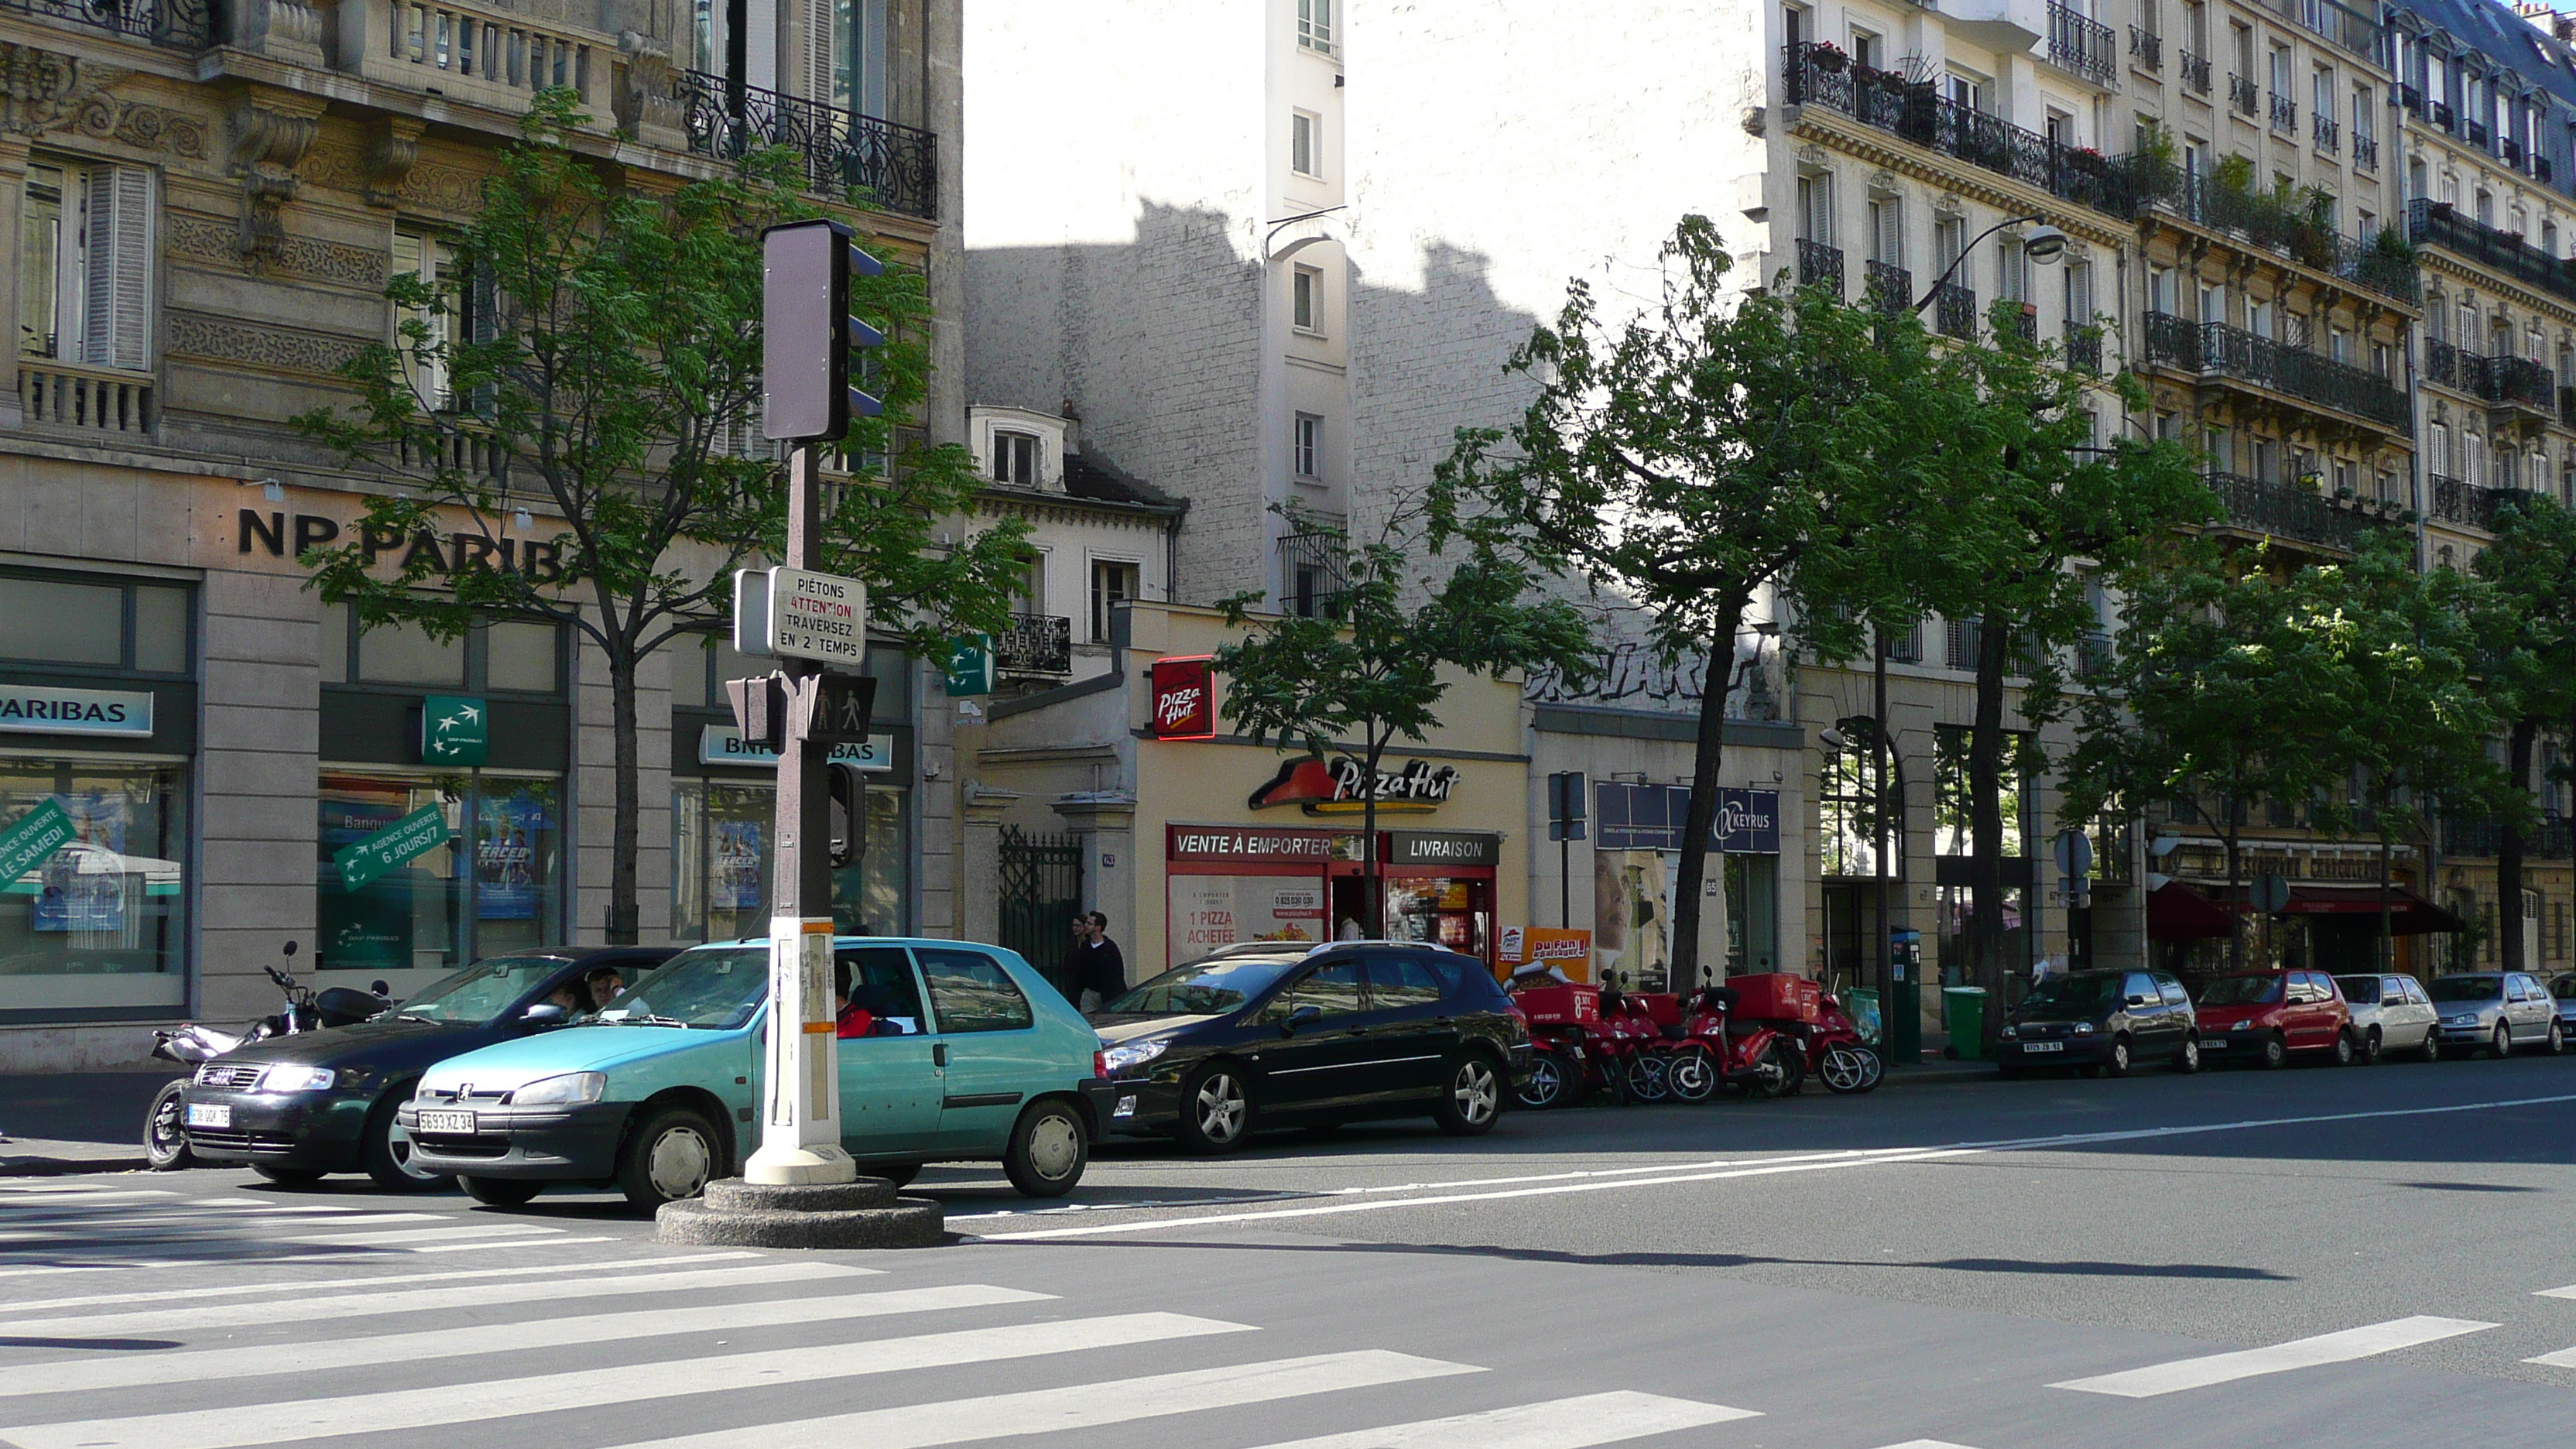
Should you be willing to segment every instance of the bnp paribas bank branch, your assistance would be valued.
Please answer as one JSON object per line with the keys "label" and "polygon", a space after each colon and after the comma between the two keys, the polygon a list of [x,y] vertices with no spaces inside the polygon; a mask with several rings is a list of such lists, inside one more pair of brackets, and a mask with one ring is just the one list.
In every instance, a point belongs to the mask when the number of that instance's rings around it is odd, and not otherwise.
{"label": "bnp paribas bank branch", "polygon": [[[238,1022],[279,1008],[280,994],[262,971],[294,940],[293,972],[313,986],[385,984],[399,996],[471,961],[532,947],[604,939],[614,821],[610,691],[603,663],[577,630],[497,617],[450,641],[404,626],[359,627],[346,608],[322,603],[296,559],[302,549],[361,540],[389,574],[404,566],[519,569],[543,581],[560,568],[559,526],[538,514],[512,517],[492,539],[460,516],[445,532],[365,539],[359,494],[259,478],[104,465],[90,456],[0,455],[0,1072],[106,1068],[143,1062],[154,1025],[194,1016]],[[774,760],[734,732],[719,681],[756,672],[710,636],[660,650],[640,672],[642,939],[691,941],[763,934]],[[875,649],[878,722],[850,754],[866,775],[867,849],[836,885],[836,910],[853,929],[946,931],[945,849],[923,850],[921,689],[900,655]]]}

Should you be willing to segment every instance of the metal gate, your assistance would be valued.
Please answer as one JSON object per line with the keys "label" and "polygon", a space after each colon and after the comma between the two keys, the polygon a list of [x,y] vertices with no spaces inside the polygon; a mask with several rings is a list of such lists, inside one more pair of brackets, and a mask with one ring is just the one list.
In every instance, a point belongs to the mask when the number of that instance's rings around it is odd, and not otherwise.
{"label": "metal gate", "polygon": [[1081,843],[1074,835],[1053,836],[1027,833],[1005,825],[999,830],[1000,944],[1024,957],[1072,1000],[1078,1001],[1078,983],[1060,979],[1058,965],[1071,945],[1068,925],[1080,907]]}

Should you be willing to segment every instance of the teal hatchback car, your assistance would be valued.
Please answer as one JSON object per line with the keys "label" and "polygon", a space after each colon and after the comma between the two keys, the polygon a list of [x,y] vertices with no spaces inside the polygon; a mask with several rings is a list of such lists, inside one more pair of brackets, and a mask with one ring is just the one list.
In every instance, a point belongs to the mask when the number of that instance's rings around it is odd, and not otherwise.
{"label": "teal hatchback car", "polygon": [[[759,1142],[768,979],[768,942],[748,939],[682,951],[597,1012],[557,1031],[498,1044],[437,1063],[398,1113],[421,1171],[455,1175],[477,1201],[523,1205],[551,1182],[617,1188],[644,1211],[698,1193],[709,1179],[732,1174]],[[845,1000],[837,1043],[844,1146],[869,1174],[907,1182],[927,1160],[999,1160],[1014,1186],[1031,1197],[1061,1196],[1078,1183],[1103,1124],[1098,1036],[1068,1002],[1014,952],[943,939],[840,938],[834,943],[839,990]]]}

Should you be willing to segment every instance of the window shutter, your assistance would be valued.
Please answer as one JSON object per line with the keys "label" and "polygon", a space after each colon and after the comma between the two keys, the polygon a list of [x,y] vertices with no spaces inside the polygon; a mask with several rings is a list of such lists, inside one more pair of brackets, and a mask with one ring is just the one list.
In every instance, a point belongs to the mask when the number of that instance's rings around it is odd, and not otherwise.
{"label": "window shutter", "polygon": [[83,360],[90,365],[140,371],[149,367],[152,173],[146,168],[99,167],[86,174],[86,190]]}
{"label": "window shutter", "polygon": [[805,0],[805,33],[806,80],[805,93],[809,98],[826,103],[835,103],[834,39],[836,14],[835,0]]}
{"label": "window shutter", "polygon": [[1902,203],[1892,198],[1881,203],[1876,207],[1878,259],[1888,265],[1901,268],[1904,264]]}

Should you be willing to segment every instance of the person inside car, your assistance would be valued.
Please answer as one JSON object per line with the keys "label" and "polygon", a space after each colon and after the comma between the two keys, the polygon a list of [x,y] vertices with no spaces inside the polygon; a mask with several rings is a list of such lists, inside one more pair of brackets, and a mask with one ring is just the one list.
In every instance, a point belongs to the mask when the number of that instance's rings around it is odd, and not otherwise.
{"label": "person inside car", "polygon": [[561,1007],[567,1017],[578,1014],[591,1008],[578,981],[566,980],[555,987],[546,998],[547,1002]]}
{"label": "person inside car", "polygon": [[588,1004],[591,1009],[604,1008],[624,990],[626,984],[620,974],[615,969],[603,968],[589,974],[585,981],[590,1000]]}

